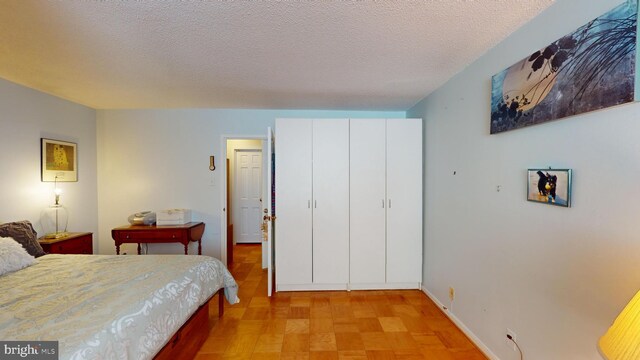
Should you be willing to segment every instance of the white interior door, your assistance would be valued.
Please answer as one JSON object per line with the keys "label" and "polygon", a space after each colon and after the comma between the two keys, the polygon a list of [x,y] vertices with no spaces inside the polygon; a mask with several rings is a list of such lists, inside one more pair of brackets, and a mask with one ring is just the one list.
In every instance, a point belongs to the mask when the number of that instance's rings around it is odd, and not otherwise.
{"label": "white interior door", "polygon": [[350,283],[355,284],[385,284],[386,267],[385,216],[386,205],[385,186],[385,161],[386,155],[385,142],[385,135],[386,119],[350,119]]}
{"label": "white interior door", "polygon": [[349,280],[349,132],[349,119],[320,119],[313,121],[313,246],[313,284],[347,284]]}
{"label": "white interior door", "polygon": [[277,224],[275,228],[276,272],[276,291],[282,285],[312,284],[312,211],[311,207],[312,193],[312,121],[308,119],[276,119],[276,129],[277,143],[275,184],[277,197]]}
{"label": "white interior door", "polygon": [[261,229],[262,215],[262,206],[260,201],[262,189],[262,154],[261,150],[236,150],[235,155],[235,188],[234,186],[235,207],[232,213],[234,226],[234,237],[237,243],[260,243],[262,235]]}
{"label": "white interior door", "polygon": [[270,155],[270,149],[267,140],[262,141],[263,165],[262,190],[261,204],[263,213],[262,230],[263,231],[262,238],[261,254],[262,256],[262,269],[268,269],[268,250],[267,245],[268,237],[267,220],[263,215],[270,215],[267,211],[267,194],[271,191],[268,184],[270,173],[269,169],[272,167],[269,164]]}
{"label": "white interior door", "polygon": [[275,203],[273,198],[275,166],[274,158],[275,148],[275,141],[272,130],[269,126],[267,133],[267,144],[266,159],[267,157],[265,172],[267,180],[266,196],[263,213],[265,213],[266,209],[265,220],[267,233],[266,240],[267,263],[268,281],[268,296],[272,295],[273,288],[274,262],[274,244],[275,240],[274,236],[275,216]]}
{"label": "white interior door", "polygon": [[422,156],[422,119],[387,119],[387,251],[387,282],[394,283],[421,282],[422,274]]}

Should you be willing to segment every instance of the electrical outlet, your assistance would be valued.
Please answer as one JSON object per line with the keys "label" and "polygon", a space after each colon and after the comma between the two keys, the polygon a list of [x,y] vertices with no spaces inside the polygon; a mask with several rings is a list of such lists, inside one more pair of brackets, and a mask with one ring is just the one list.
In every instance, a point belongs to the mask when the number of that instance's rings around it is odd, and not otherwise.
{"label": "electrical outlet", "polygon": [[453,287],[449,287],[449,297],[450,301],[454,301],[455,295],[455,291]]}
{"label": "electrical outlet", "polygon": [[[517,351],[517,348],[515,343],[517,340],[517,336],[514,331],[508,328],[506,330],[506,339],[507,345],[513,349],[513,351]],[[509,340],[509,335],[512,338],[510,339]]]}

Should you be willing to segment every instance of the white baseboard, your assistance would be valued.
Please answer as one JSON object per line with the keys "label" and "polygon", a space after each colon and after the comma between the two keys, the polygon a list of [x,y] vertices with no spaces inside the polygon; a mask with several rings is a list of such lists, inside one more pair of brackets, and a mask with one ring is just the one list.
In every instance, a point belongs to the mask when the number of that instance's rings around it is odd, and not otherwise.
{"label": "white baseboard", "polygon": [[430,293],[423,284],[422,290],[439,308],[471,341],[491,360],[500,360],[471,330],[450,311],[444,309],[445,305],[440,302],[434,295]]}

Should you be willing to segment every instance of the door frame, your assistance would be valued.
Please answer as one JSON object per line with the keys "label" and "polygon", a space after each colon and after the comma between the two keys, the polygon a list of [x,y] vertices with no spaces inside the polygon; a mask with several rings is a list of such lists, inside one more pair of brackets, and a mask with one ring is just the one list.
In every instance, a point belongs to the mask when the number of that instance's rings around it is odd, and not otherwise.
{"label": "door frame", "polygon": [[[233,154],[234,158],[234,166],[236,167],[234,170],[234,177],[231,181],[236,185],[238,181],[238,172],[236,171],[238,166],[238,153],[249,153],[247,152],[260,153],[261,155],[261,180],[260,189],[262,193],[264,182],[264,160],[262,156],[263,149],[251,149],[243,148],[241,149],[235,149]],[[238,187],[234,185],[231,195],[232,198],[230,202],[235,209],[240,208],[236,202],[240,202],[237,195]],[[261,202],[260,209],[260,223],[262,223],[262,210],[263,206]],[[234,240],[237,244],[239,238],[235,236],[236,227],[234,224]],[[260,240],[256,243],[247,243],[250,244],[262,244],[262,235],[260,235]],[[233,213],[231,219],[232,223],[237,224],[234,220]],[[265,194],[261,194],[261,199]],[[236,218],[235,220],[240,219]]]}
{"label": "door frame", "polygon": [[222,165],[222,170],[219,175],[220,181],[220,199],[221,199],[219,211],[220,221],[220,252],[220,260],[226,267],[228,263],[227,254],[227,214],[226,210],[227,196],[226,192],[227,184],[226,175],[228,170],[226,165],[227,153],[227,140],[240,140],[244,139],[253,140],[259,140],[266,141],[267,137],[263,134],[241,135],[222,134],[221,137],[220,154],[222,154],[222,159],[218,163]]}

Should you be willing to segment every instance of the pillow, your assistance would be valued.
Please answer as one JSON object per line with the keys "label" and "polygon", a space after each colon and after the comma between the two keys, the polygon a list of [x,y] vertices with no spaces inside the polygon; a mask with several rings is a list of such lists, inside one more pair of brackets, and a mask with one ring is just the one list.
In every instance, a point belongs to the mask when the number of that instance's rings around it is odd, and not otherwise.
{"label": "pillow", "polygon": [[36,258],[45,255],[45,252],[37,240],[37,234],[32,225],[29,221],[25,220],[23,221],[13,222],[0,225],[0,237],[10,237],[23,246],[28,253]]}
{"label": "pillow", "polygon": [[10,237],[0,237],[0,276],[10,272],[13,272],[27,267],[36,263],[36,259],[27,253],[23,246]]}

